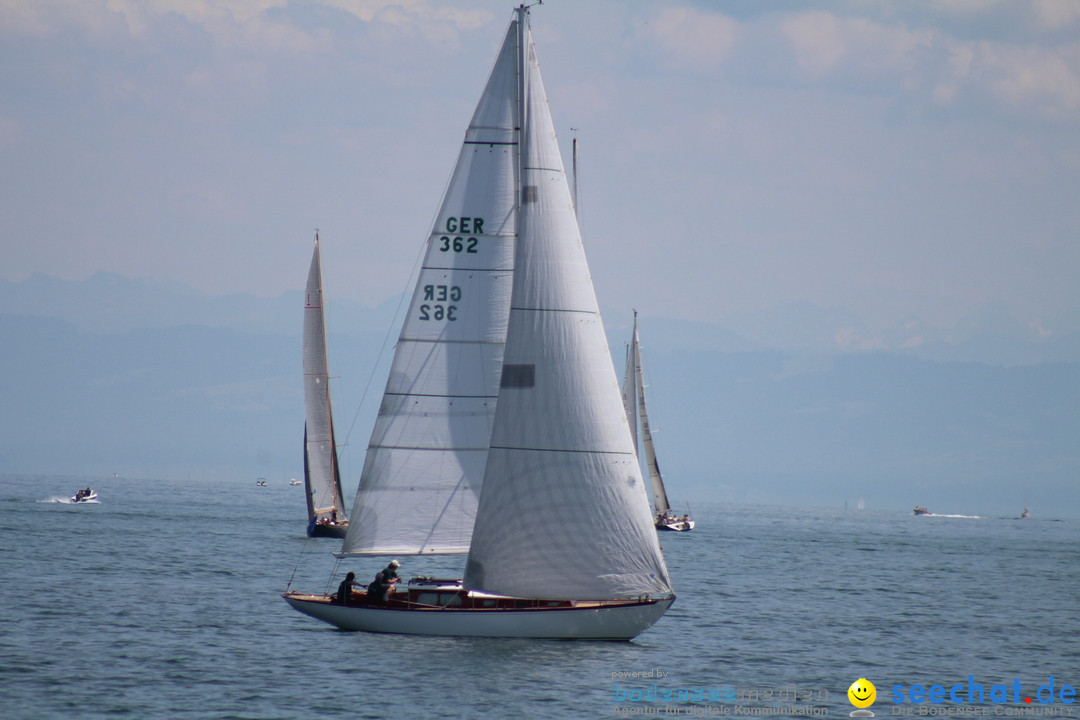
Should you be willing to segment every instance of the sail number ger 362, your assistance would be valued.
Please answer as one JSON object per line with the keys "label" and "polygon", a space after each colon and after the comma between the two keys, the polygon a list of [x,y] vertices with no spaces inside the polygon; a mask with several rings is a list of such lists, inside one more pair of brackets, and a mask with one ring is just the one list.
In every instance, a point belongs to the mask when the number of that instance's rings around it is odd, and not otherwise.
{"label": "sail number ger 362", "polygon": [[[453,304],[461,300],[462,292],[460,286],[452,285],[424,285],[424,303],[419,306],[419,319],[423,321],[457,321],[457,306]],[[439,252],[477,254],[478,238],[474,236],[457,236],[452,238],[448,235],[444,235],[439,238]],[[483,234],[483,218],[461,217],[448,217],[446,224],[447,233]]]}

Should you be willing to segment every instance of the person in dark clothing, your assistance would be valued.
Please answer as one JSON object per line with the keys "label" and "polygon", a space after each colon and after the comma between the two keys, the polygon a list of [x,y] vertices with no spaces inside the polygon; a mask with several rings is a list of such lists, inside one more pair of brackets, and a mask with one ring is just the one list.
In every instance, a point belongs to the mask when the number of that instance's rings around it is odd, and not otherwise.
{"label": "person in dark clothing", "polygon": [[349,606],[352,592],[352,586],[355,585],[355,573],[349,571],[344,580],[339,584],[336,597],[338,603]]}
{"label": "person in dark clothing", "polygon": [[397,560],[392,560],[386,568],[377,573],[373,581],[368,586],[367,590],[368,602],[372,604],[386,604],[390,596],[394,589],[394,584],[400,580],[396,571],[400,564]]}

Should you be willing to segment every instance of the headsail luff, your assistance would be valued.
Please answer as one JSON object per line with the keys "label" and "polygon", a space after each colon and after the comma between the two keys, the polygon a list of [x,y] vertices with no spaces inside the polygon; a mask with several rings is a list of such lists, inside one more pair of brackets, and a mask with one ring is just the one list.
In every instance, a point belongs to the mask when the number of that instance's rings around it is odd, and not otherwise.
{"label": "headsail luff", "polygon": [[347,520],[343,504],[333,427],[328,372],[320,249],[318,235],[316,235],[306,288],[303,349],[303,366],[306,416],[304,438],[305,480],[309,520],[317,515],[329,518],[332,512],[340,523]]}
{"label": "headsail luff", "polygon": [[642,595],[662,595],[671,591],[667,571],[656,537],[600,316],[526,18],[527,10],[521,8],[514,23],[524,72],[521,78],[523,143],[520,199],[513,288],[503,370],[489,456],[464,582],[469,589],[526,598],[602,599]]}
{"label": "headsail luff", "polygon": [[502,364],[512,273],[517,178],[516,63],[514,39],[508,34],[471,121],[435,225],[427,241],[424,261],[397,345],[389,378],[369,445],[342,555],[459,554],[467,553],[486,462]]}

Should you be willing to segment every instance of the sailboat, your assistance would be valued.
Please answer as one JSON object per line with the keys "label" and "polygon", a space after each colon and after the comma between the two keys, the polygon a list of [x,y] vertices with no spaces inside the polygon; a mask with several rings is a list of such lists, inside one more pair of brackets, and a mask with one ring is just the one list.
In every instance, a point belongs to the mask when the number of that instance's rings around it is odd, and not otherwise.
{"label": "sailboat", "polygon": [[[648,419],[636,310],[635,309],[632,338],[627,350],[627,361],[623,386],[623,402],[635,448],[640,449],[649,476],[655,528],[665,531],[690,531],[695,527],[695,523],[686,512],[681,518],[675,516],[672,512],[657,460],[653,438]],[[637,435],[639,417],[641,430],[640,443]]]}
{"label": "sailboat", "polygon": [[307,534],[311,537],[344,537],[350,524],[344,510],[333,426],[329,382],[322,281],[320,243],[316,233],[306,289],[304,316],[303,353],[303,374],[306,417],[304,435],[304,482],[306,490],[308,518]]}
{"label": "sailboat", "polygon": [[359,591],[332,596],[286,591],[282,596],[294,609],[345,630],[452,636],[631,639],[661,618],[675,599],[650,510],[599,311],[533,45],[528,7],[517,8],[470,125],[427,246],[425,259],[395,353],[340,556],[467,554],[463,578],[416,578],[385,596]]}

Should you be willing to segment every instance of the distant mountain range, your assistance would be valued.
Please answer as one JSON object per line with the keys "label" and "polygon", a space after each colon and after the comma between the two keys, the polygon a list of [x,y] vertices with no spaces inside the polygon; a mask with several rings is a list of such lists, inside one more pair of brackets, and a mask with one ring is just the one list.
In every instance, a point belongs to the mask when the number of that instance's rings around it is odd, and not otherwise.
{"label": "distant mountain range", "polygon": [[[696,498],[839,505],[865,496],[868,507],[924,505],[945,512],[1018,512],[1028,492],[1031,506],[1080,515],[1080,332],[1047,334],[989,310],[948,331],[930,330],[913,320],[890,332],[873,332],[850,315],[803,305],[710,325],[642,316],[642,343],[657,445],[675,504]],[[0,281],[0,475],[13,473],[215,478],[227,482],[253,482],[258,475],[273,480],[302,474],[301,291],[275,298],[207,295],[182,286],[155,285],[101,272],[79,283],[38,275],[17,283]],[[330,305],[330,357],[337,429],[349,438],[342,462],[348,484],[356,483],[397,332],[393,323],[398,297],[375,309],[340,300]],[[606,310],[605,317],[618,369],[631,314]]]}
{"label": "distant mountain range", "polygon": [[[914,317],[887,328],[871,328],[854,313],[835,308],[821,308],[807,304],[788,304],[711,323],[664,319],[652,320],[653,341],[668,347],[729,352],[776,350],[799,354],[890,351],[938,361],[968,361],[1007,365],[1080,361],[1080,317],[1061,317],[1054,331],[1016,319],[1004,306],[988,306],[948,328],[934,328]],[[239,294],[216,297],[177,283],[149,283],[101,271],[82,281],[68,281],[38,273],[21,282],[0,280],[0,312],[10,315],[50,317],[68,321],[85,333],[116,333],[145,329],[197,325],[264,334],[294,335],[299,332],[302,290],[270,298]],[[331,299],[328,304],[331,321],[339,330],[384,335],[392,320],[400,298],[393,298],[374,309],[347,300]],[[604,310],[609,331],[629,327],[629,313]]]}
{"label": "distant mountain range", "polygon": [[[221,296],[210,295],[178,283],[150,283],[111,273],[99,272],[82,281],[68,281],[38,273],[21,282],[0,281],[0,312],[10,315],[49,317],[68,321],[85,333],[118,333],[136,330],[196,325],[266,334],[297,335],[300,331],[303,292],[299,290],[271,298],[241,294]],[[343,312],[342,325],[353,329],[358,325],[383,333],[392,316],[395,302],[373,310],[348,301],[330,300],[327,313]]]}

